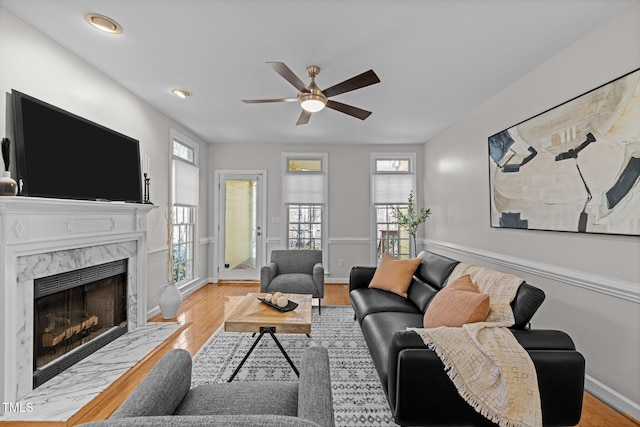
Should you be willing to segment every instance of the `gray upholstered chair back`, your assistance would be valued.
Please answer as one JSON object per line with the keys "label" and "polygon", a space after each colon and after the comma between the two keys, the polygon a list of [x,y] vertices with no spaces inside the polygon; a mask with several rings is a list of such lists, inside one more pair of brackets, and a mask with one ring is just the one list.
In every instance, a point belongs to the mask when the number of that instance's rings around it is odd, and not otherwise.
{"label": "gray upholstered chair back", "polygon": [[313,268],[315,264],[322,263],[322,251],[318,250],[274,250],[271,254],[271,262],[277,264],[278,270],[278,274],[302,273],[309,274],[313,274]]}

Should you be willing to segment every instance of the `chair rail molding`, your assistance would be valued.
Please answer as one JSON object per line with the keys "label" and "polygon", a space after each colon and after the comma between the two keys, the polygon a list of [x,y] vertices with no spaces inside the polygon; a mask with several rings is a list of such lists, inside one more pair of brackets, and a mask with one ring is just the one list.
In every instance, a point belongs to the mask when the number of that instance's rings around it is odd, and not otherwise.
{"label": "chair rail molding", "polygon": [[516,257],[445,242],[428,239],[422,239],[421,244],[452,251],[494,264],[553,280],[587,289],[607,295],[631,301],[640,304],[640,287],[635,283],[623,280],[588,273],[544,263],[537,262]]}

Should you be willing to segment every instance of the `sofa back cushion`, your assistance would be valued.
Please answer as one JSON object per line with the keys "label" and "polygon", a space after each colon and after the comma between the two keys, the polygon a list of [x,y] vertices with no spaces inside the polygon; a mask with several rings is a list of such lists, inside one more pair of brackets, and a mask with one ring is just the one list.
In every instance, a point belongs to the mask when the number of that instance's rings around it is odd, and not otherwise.
{"label": "sofa back cushion", "polygon": [[442,289],[446,283],[447,279],[459,261],[441,255],[426,251],[423,251],[418,254],[418,258],[421,259],[421,263],[416,271],[415,276],[419,279],[437,290]]}
{"label": "sofa back cushion", "polygon": [[511,307],[515,318],[515,322],[512,328],[521,329],[525,329],[533,316],[544,300],[545,298],[545,294],[542,290],[527,283],[523,282],[520,286],[511,304]]}
{"label": "sofa back cushion", "polygon": [[412,301],[419,309],[423,313],[424,313],[429,303],[433,297],[437,294],[438,290],[423,281],[414,275],[411,285],[408,290],[408,299]]}

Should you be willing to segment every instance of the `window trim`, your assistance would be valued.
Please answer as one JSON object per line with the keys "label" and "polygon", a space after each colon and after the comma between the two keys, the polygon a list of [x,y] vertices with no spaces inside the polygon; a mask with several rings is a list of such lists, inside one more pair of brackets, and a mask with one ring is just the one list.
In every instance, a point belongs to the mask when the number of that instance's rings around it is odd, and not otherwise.
{"label": "window trim", "polygon": [[[175,205],[174,194],[175,179],[172,162],[175,160],[180,161],[195,167],[199,167],[199,144],[175,129],[170,128],[169,137],[169,183],[168,208],[173,209]],[[176,283],[181,287],[195,282],[199,280],[199,247],[198,240],[199,232],[198,228],[199,218],[199,206],[187,207],[193,210],[193,234],[192,263],[193,277]],[[173,154],[173,149],[174,141],[175,141],[193,150],[193,154],[194,158],[192,162]],[[172,250],[172,248],[167,248],[167,250]]]}
{"label": "window trim", "polygon": [[[412,175],[412,187],[417,200],[417,156],[416,152],[370,152],[370,159],[370,225],[371,235],[372,237],[370,247],[370,258],[374,266],[377,261],[377,245],[378,241],[377,234],[377,216],[376,205],[374,201],[375,190],[374,185],[374,175],[387,175],[391,174],[404,175]],[[377,171],[376,161],[380,160],[405,160],[409,159],[409,171]],[[386,203],[383,205],[397,205],[402,203]],[[410,251],[413,251],[413,245],[410,244]]]}
{"label": "window trim", "polygon": [[[328,235],[329,223],[328,219],[329,205],[328,182],[329,177],[328,170],[328,152],[282,152],[281,157],[281,215],[282,220],[281,235],[281,248],[288,248],[288,231],[289,227],[288,218],[288,207],[290,204],[307,205],[321,205],[322,213],[322,219],[321,223],[322,229],[321,237],[322,241],[323,261],[325,265],[325,274],[328,270],[327,262],[328,258]],[[286,188],[285,183],[287,175],[298,175],[303,174],[324,175],[323,184],[323,203],[309,203],[305,202],[295,203],[285,203],[286,197]],[[321,160],[322,171],[289,171],[288,166],[290,160]]]}

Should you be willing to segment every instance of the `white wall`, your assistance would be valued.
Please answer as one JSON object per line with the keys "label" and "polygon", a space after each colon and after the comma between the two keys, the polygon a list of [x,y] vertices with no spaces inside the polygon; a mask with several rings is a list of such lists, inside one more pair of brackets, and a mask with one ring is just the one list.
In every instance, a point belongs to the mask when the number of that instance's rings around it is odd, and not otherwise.
{"label": "white wall", "polygon": [[[22,21],[4,9],[0,7],[0,92],[4,95],[0,103],[0,136],[7,136],[13,141],[12,127],[11,89],[15,89],[117,131],[140,141],[141,158],[148,154],[151,160],[150,183],[150,200],[159,207],[148,214],[148,247],[149,251],[147,308],[150,312],[158,305],[160,287],[165,281],[166,237],[165,216],[168,200],[169,168],[169,129],[174,128],[199,143],[201,160],[201,201],[199,232],[200,240],[199,253],[200,265],[198,274],[205,281],[208,276],[208,239],[206,195],[208,191],[206,175],[209,147],[189,131],[165,116],[108,77]],[[90,180],[108,177],[85,177]],[[57,135],[51,135],[53,143]],[[117,174],[117,165],[113,169]]]}
{"label": "white wall", "polygon": [[425,145],[425,203],[433,212],[424,231],[430,249],[473,263],[491,266],[518,274],[545,291],[548,298],[533,320],[534,327],[564,330],[570,334],[586,359],[588,389],[624,411],[640,419],[640,253],[640,237],[499,229],[490,229],[489,214],[488,155],[487,137],[640,67],[640,4],[636,4],[611,21],[587,35],[577,43],[538,68]]}
{"label": "white wall", "polygon": [[[350,268],[355,265],[374,265],[371,256],[371,249],[375,244],[375,238],[372,234],[371,223],[370,172],[369,156],[371,152],[416,152],[418,171],[422,169],[423,144],[411,145],[344,145],[328,144],[324,145],[258,144],[214,144],[210,147],[210,160],[209,165],[211,169],[246,169],[267,170],[268,175],[266,236],[269,243],[267,250],[285,248],[282,239],[282,228],[285,224],[282,211],[282,197],[281,156],[283,152],[328,152],[329,201],[328,206],[328,255],[325,259],[325,269],[329,271],[328,281],[346,282],[349,276]],[[281,217],[281,223],[272,223],[272,217]],[[418,178],[418,191],[420,191],[421,178]],[[418,200],[420,206],[422,201]]]}

